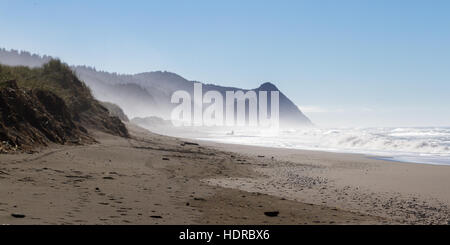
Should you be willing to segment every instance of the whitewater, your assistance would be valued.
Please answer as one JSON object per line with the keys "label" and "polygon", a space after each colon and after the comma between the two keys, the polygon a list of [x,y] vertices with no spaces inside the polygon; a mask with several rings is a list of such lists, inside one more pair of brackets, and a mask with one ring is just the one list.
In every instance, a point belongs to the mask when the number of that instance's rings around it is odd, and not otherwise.
{"label": "whitewater", "polygon": [[209,140],[223,143],[236,144],[295,149],[364,154],[381,159],[394,161],[441,165],[450,165],[450,127],[429,127],[425,128],[338,128],[313,128],[294,130],[284,130],[271,131],[269,130],[247,129],[228,131],[219,131],[211,132],[205,137],[197,138],[203,140]]}

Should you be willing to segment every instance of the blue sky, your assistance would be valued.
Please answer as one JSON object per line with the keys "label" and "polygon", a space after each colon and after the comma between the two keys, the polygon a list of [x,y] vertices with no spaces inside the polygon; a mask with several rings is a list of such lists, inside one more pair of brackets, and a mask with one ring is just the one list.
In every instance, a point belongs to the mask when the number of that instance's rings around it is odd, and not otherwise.
{"label": "blue sky", "polygon": [[84,64],[94,66],[102,70],[124,73],[134,73],[159,70],[168,70],[179,74],[191,80],[248,88],[253,88],[264,82],[273,82],[304,111],[319,126],[450,126],[450,1],[442,0],[419,1],[411,0],[371,0],[251,1],[200,1],[192,0],[130,1],[112,1],[0,0],[0,47],[17,49],[56,56],[71,64]]}

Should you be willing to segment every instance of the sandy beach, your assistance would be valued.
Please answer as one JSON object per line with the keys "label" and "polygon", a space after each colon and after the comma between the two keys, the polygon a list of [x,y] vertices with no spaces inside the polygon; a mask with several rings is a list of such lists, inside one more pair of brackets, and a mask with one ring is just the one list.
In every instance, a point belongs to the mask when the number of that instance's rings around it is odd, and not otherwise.
{"label": "sandy beach", "polygon": [[208,144],[215,149],[232,151],[247,156],[259,157],[258,164],[252,164],[252,169],[261,176],[254,178],[214,178],[205,181],[209,184],[248,191],[255,191],[305,203],[335,207],[342,210],[349,210],[388,219],[391,223],[410,224],[448,224],[450,220],[449,210],[450,198],[450,178],[450,167],[446,166],[398,162],[378,160],[370,156],[355,154],[348,154],[259,147],[236,145],[226,145],[215,143]]}
{"label": "sandy beach", "polygon": [[[447,224],[449,220],[450,184],[450,167],[381,161],[358,155],[219,144],[210,142],[188,140],[158,135],[129,124],[131,138],[127,139],[98,132],[93,135],[99,141],[95,145],[69,146],[54,145],[39,150],[35,153],[0,154],[0,224],[411,224]],[[278,212],[275,217],[267,216],[265,212]]]}

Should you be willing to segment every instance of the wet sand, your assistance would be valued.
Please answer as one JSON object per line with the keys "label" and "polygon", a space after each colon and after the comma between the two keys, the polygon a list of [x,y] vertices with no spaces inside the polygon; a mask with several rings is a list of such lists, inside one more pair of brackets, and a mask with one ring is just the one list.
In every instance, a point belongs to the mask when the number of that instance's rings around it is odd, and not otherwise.
{"label": "wet sand", "polygon": [[[446,223],[448,209],[443,206],[449,193],[441,185],[449,182],[449,168],[418,165],[395,164],[355,155],[273,149],[201,142],[197,145],[191,141],[154,134],[129,124],[132,139],[126,139],[101,133],[95,133],[98,144],[79,146],[52,146],[31,154],[16,154],[0,155],[0,224],[373,224],[422,223]],[[276,212],[276,217],[269,217],[265,212]],[[430,197],[423,196],[431,188]]]}

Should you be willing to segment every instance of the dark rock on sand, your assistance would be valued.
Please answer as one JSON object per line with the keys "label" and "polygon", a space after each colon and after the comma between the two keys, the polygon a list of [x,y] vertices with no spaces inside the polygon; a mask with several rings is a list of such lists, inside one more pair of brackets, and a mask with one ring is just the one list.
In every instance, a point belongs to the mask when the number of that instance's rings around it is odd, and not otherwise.
{"label": "dark rock on sand", "polygon": [[269,217],[277,217],[279,215],[279,211],[267,211],[269,212],[264,212],[265,215]]}
{"label": "dark rock on sand", "polygon": [[18,214],[15,213],[11,214],[12,217],[17,218],[23,218],[27,217],[23,214]]}

